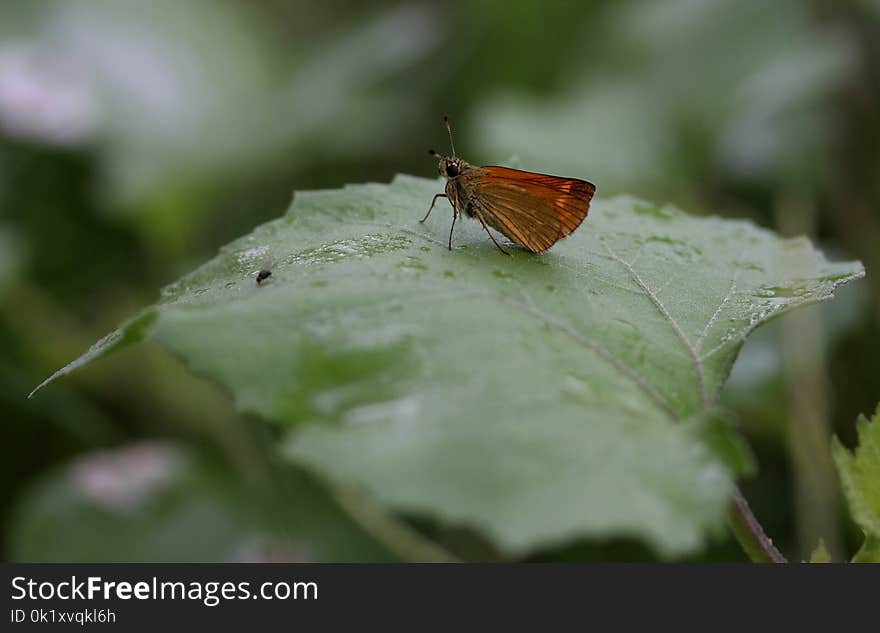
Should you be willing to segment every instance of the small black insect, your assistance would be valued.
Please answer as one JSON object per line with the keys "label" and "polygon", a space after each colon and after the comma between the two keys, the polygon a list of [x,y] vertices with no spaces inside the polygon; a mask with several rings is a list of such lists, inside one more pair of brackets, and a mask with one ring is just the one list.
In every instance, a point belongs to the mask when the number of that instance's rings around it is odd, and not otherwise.
{"label": "small black insect", "polygon": [[264,268],[259,271],[256,277],[256,281],[259,286],[267,279],[272,275],[272,271]]}

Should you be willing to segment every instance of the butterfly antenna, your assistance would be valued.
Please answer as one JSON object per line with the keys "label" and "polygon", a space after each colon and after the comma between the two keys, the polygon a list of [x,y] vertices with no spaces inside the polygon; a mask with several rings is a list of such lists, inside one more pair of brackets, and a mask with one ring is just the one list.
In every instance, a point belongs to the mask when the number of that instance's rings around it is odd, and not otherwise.
{"label": "butterfly antenna", "polygon": [[457,156],[454,145],[453,140],[452,134],[451,127],[448,115],[444,115],[444,126],[446,127],[449,137],[453,157]]}

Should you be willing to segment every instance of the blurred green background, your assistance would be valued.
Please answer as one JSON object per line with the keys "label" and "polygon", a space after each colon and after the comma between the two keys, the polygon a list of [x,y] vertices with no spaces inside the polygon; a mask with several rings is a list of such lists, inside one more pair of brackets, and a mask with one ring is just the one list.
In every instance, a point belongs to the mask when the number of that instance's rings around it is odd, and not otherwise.
{"label": "blurred green background", "polygon": [[[5,560],[392,560],[398,557],[370,537],[374,509],[349,507],[309,477],[277,463],[271,452],[272,430],[260,420],[236,415],[227,396],[151,345],[131,347],[26,399],[32,387],[157,296],[160,288],[212,256],[219,246],[285,211],[293,191],[391,179],[398,172],[433,177],[437,164],[424,153],[428,147],[447,150],[440,115],[450,113],[460,154],[477,165],[517,159],[527,169],[590,179],[601,197],[625,192],[680,206],[691,213],[746,217],[786,235],[807,234],[833,259],[862,259],[869,275],[828,304],[801,310],[755,333],[742,352],[724,396],[756,452],[760,473],[743,487],[765,529],[793,560],[806,558],[820,536],[838,558],[851,553],[860,541],[842,506],[827,448],[831,432],[852,446],[856,414],[873,412],[880,395],[880,278],[872,273],[880,264],[880,3],[876,0],[638,0],[578,2],[428,2],[133,0],[1,0],[0,13],[0,522]],[[650,552],[630,542],[577,545],[535,556],[536,560],[651,560]],[[478,537],[426,523],[409,524],[466,557],[488,561],[496,554]],[[720,540],[696,560],[745,560],[730,538]]]}

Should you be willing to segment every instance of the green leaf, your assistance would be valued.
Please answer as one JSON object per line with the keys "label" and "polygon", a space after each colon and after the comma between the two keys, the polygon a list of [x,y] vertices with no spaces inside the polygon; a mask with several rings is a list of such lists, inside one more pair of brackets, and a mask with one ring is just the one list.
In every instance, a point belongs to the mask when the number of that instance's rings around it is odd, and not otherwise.
{"label": "green leaf", "polygon": [[832,443],[832,453],[852,517],[856,523],[865,532],[865,543],[852,561],[857,562],[880,562],[880,405],[870,422],[864,415],[857,420],[858,439],[859,445],[852,454],[834,437]]}
{"label": "green leaf", "polygon": [[[692,217],[673,209],[626,197],[596,201],[583,227],[542,256],[514,249],[511,258],[498,253],[478,223],[459,222],[451,253],[445,245],[451,215],[440,206],[425,225],[417,223],[442,182],[400,175],[391,185],[366,184],[333,191],[299,192],[287,214],[222,249],[218,257],[165,290],[162,301],[130,325],[185,360],[191,369],[228,387],[240,408],[275,420],[290,429],[284,455],[332,482],[350,485],[401,512],[479,530],[511,557],[578,538],[637,537],[667,558],[696,550],[722,525],[736,470],[748,462],[725,429],[707,430],[709,415],[745,337],[757,326],[791,308],[829,298],[837,286],[864,274],[860,263],[829,263],[804,239],[784,240],[747,222]],[[273,262],[273,276],[259,287],[253,277],[268,262]]]}
{"label": "green leaf", "polygon": [[816,547],[813,551],[810,558],[810,563],[831,563],[832,561],[831,557],[826,547],[823,539],[820,539]]}

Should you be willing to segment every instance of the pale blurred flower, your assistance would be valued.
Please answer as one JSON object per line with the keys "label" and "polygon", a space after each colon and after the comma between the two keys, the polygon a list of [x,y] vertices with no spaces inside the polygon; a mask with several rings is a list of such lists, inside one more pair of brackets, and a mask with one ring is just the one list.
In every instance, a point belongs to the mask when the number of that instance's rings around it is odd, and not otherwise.
{"label": "pale blurred flower", "polygon": [[95,131],[97,119],[97,104],[85,75],[73,62],[59,55],[53,55],[43,48],[39,50],[23,45],[12,44],[0,47],[0,131],[10,136],[62,146],[78,145],[90,140]]}
{"label": "pale blurred flower", "polygon": [[125,447],[91,454],[75,462],[71,468],[71,477],[74,484],[84,496],[98,505],[110,510],[122,513],[130,513],[142,508],[152,497],[179,478],[185,465],[183,455],[173,447],[153,442],[144,442]]}

